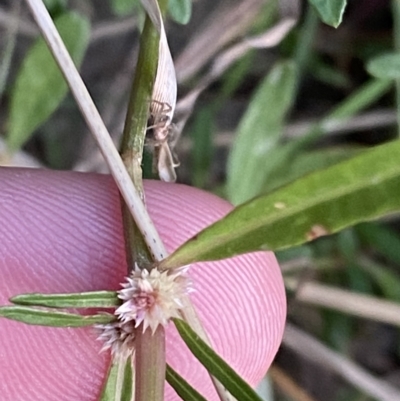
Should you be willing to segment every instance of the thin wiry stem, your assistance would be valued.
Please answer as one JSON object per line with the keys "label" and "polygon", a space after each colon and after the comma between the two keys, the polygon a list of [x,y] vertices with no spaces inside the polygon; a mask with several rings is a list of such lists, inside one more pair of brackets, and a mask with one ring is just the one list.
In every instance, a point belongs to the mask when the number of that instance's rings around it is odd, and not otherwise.
{"label": "thin wiry stem", "polygon": [[67,81],[70,88],[86,121],[92,134],[96,140],[118,187],[154,259],[158,261],[163,259],[167,254],[165,248],[145,207],[138,192],[134,186],[103,122],[86,87],[75,66],[46,8],[41,0],[26,0],[27,3],[50,49]]}

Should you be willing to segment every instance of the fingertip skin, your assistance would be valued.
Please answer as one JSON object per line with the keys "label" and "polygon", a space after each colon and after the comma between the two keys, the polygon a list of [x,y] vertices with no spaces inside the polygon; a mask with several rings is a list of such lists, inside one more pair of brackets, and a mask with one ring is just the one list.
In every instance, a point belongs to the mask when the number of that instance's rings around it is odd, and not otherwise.
{"label": "fingertip skin", "polygon": [[[119,194],[110,176],[101,175],[22,169],[0,168],[0,272],[2,279],[0,290],[0,304],[8,304],[8,298],[19,293],[34,292],[70,292],[118,288],[126,273]],[[285,293],[279,268],[273,253],[259,252],[216,262],[199,263],[192,266],[190,271],[196,290],[191,297],[216,350],[253,386],[262,378],[274,357],[282,337],[286,312]],[[0,319],[0,399],[7,401],[32,400],[97,401],[109,360],[107,353],[99,354],[100,346],[92,329],[60,329],[26,325]],[[232,206],[224,200],[203,191],[182,185],[149,181],[144,184],[148,209],[169,252],[206,226],[229,212]],[[218,400],[204,369],[193,358],[171,324],[167,329],[167,356],[169,363],[210,400]],[[171,388],[167,387],[165,400],[171,401],[179,399]]]}

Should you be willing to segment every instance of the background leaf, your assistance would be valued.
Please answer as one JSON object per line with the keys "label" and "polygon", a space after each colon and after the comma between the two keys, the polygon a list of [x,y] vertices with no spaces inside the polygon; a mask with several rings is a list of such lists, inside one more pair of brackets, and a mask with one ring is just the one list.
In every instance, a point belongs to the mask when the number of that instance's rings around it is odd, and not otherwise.
{"label": "background leaf", "polygon": [[396,231],[391,229],[387,227],[382,224],[372,223],[367,224],[361,224],[356,227],[356,229],[362,240],[379,252],[388,260],[392,262],[396,265],[400,265],[400,237]]}
{"label": "background leaf", "polygon": [[378,56],[369,61],[366,66],[368,72],[375,77],[379,78],[390,79],[400,79],[400,54],[396,53],[389,53],[382,55]]}
{"label": "background leaf", "polygon": [[360,267],[370,275],[374,279],[381,289],[382,292],[386,299],[392,300],[400,303],[400,276],[397,274],[391,271],[385,266],[372,261],[364,260],[360,262]]}
{"label": "background leaf", "polygon": [[131,14],[134,10],[140,3],[140,1],[138,0],[111,0],[111,7],[113,11],[116,15],[123,16],[125,16]]}
{"label": "background leaf", "polygon": [[21,306],[4,306],[0,308],[0,316],[8,319],[22,322],[27,324],[57,327],[82,327],[97,324],[105,324],[115,320],[115,316],[110,314],[86,315],[87,316],[64,312],[53,311]]}
{"label": "background leaf", "polygon": [[67,0],[44,0],[43,2],[51,15],[54,15],[61,10],[65,10],[65,9],[67,5]]}
{"label": "background leaf", "polygon": [[238,400],[243,401],[263,401],[252,388],[217,354],[195,333],[187,323],[179,319],[173,319],[176,327],[180,335],[190,350],[206,369],[213,376]]}
{"label": "background leaf", "polygon": [[187,24],[190,19],[192,11],[192,0],[168,0],[168,12],[172,19],[176,22],[183,24]]}
{"label": "background leaf", "polygon": [[191,131],[193,142],[192,155],[191,153],[192,161],[193,183],[196,187],[202,188],[206,186],[209,175],[210,167],[212,159],[213,148],[212,145],[212,136],[214,125],[214,119],[215,111],[210,107],[205,107],[198,112]]}
{"label": "background leaf", "polygon": [[[50,117],[57,108],[67,93],[67,85],[44,40],[39,38],[25,57],[18,73],[14,87],[11,94],[10,114],[9,119],[8,145],[13,150],[20,148],[30,137],[34,130]],[[89,21],[83,16],[74,12],[68,12],[55,19],[55,24],[61,36],[75,63],[80,65],[89,41],[90,31]]]}
{"label": "background leaf", "polygon": [[347,0],[309,0],[310,3],[315,7],[319,14],[322,20],[327,24],[332,26],[336,28],[339,26],[342,21],[343,15],[347,4]]}
{"label": "background leaf", "polygon": [[202,260],[215,260],[257,250],[276,250],[298,245],[324,235],[335,232],[359,222],[377,218],[400,208],[400,165],[398,161],[400,153],[400,142],[391,142],[365,152],[359,156],[303,178],[270,194],[256,198],[236,208],[224,218],[207,228],[185,243],[161,264],[170,267],[183,265]]}
{"label": "background leaf", "polygon": [[257,195],[263,187],[266,175],[270,166],[267,160],[266,156],[276,145],[282,134],[284,118],[288,109],[292,103],[295,86],[295,66],[290,62],[278,63],[269,73],[251,100],[250,104],[240,123],[237,134],[228,162],[227,171],[228,176],[227,187],[228,199],[235,204],[239,204]]}

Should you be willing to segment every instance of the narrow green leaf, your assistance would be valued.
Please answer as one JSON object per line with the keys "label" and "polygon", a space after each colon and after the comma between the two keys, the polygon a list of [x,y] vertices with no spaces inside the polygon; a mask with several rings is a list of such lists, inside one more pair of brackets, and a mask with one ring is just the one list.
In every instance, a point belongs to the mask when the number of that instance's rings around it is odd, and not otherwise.
{"label": "narrow green leaf", "polygon": [[208,227],[185,243],[166,259],[162,262],[162,266],[182,266],[196,261],[215,260],[258,250],[277,250],[301,244],[326,234],[333,233],[362,221],[371,220],[400,209],[400,142],[396,141],[366,151],[361,155],[305,177],[270,194],[256,198],[236,208],[224,218]]}
{"label": "narrow green leaf", "polygon": [[325,23],[332,26],[336,28],[341,24],[344,12],[347,4],[347,0],[309,0],[310,3],[315,7],[321,18]]}
{"label": "narrow green leaf", "polygon": [[[14,150],[20,148],[30,137],[34,130],[50,117],[57,108],[67,93],[67,85],[44,40],[40,38],[35,43],[27,54],[18,73],[14,87],[11,94],[8,140],[9,147]],[[55,24],[71,55],[76,64],[80,65],[89,41],[90,31],[90,24],[85,17],[74,12],[68,12],[55,19]]]}
{"label": "narrow green leaf", "polygon": [[184,25],[188,23],[190,19],[192,11],[192,0],[168,0],[168,12],[172,19],[176,22]]}
{"label": "narrow green leaf", "polygon": [[172,367],[167,364],[166,369],[166,380],[176,392],[182,400],[187,401],[206,401],[206,399],[177,373]]}
{"label": "narrow green leaf", "polygon": [[282,134],[284,118],[292,102],[295,85],[295,66],[290,62],[278,63],[267,76],[253,97],[247,110],[240,123],[235,141],[229,157],[227,169],[228,176],[227,187],[228,197],[232,203],[239,204],[257,195],[262,189],[266,175],[270,166],[266,157],[276,146]]}
{"label": "narrow green leaf", "polygon": [[213,376],[238,400],[243,401],[263,401],[252,388],[252,387],[243,380],[236,372],[197,335],[185,321],[178,319],[173,319],[175,325],[180,335],[192,353],[208,371]]}
{"label": "narrow green leaf", "polygon": [[115,316],[110,314],[86,315],[88,316],[64,312],[39,309],[35,309],[30,307],[18,306],[2,306],[0,309],[0,317],[22,322],[27,324],[57,327],[82,327],[97,324],[105,324],[115,320]]}
{"label": "narrow green leaf", "polygon": [[355,115],[375,102],[385,94],[392,87],[392,82],[387,79],[371,79],[364,84],[349,96],[336,107],[323,119],[322,124],[325,127],[335,123],[343,121]]}
{"label": "narrow green leaf", "polygon": [[22,294],[11,298],[10,301],[15,304],[24,305],[29,305],[42,306],[56,308],[109,308],[118,306],[121,303],[115,291],[95,291],[93,292],[72,293],[64,294],[42,294],[38,293]]}
{"label": "narrow green leaf", "polygon": [[373,76],[378,78],[391,79],[400,79],[400,53],[388,53],[376,57],[369,61],[366,66],[367,71]]}
{"label": "narrow green leaf", "polygon": [[132,397],[133,389],[134,375],[132,369],[132,362],[130,356],[129,358],[112,362],[99,401],[131,401]]}

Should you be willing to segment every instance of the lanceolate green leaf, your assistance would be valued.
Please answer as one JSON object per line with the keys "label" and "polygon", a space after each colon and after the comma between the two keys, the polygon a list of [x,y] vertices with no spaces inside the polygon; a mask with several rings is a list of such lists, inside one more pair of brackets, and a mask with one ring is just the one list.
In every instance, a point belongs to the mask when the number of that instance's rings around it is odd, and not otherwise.
{"label": "lanceolate green leaf", "polygon": [[321,171],[309,175],[268,195],[258,197],[236,208],[224,218],[205,229],[187,242],[162,262],[162,266],[171,267],[185,265],[196,261],[215,260],[257,250],[278,250],[307,242],[321,235],[333,233],[362,221],[371,220],[400,209],[400,142],[396,141],[371,149],[356,157]]}
{"label": "lanceolate green leaf", "polygon": [[166,378],[167,382],[171,385],[182,400],[187,401],[208,401],[191,386],[175,371],[168,365],[166,367]]}
{"label": "lanceolate green leaf", "polygon": [[110,314],[87,315],[87,316],[71,313],[38,309],[22,306],[4,306],[0,308],[0,317],[22,322],[27,324],[57,327],[82,327],[97,324],[105,324],[115,320],[115,315]]}
{"label": "lanceolate green leaf", "polygon": [[287,111],[292,102],[295,85],[295,67],[291,62],[277,64],[268,75],[251,101],[250,105],[242,119],[237,134],[228,162],[228,178],[227,187],[228,197],[232,203],[239,204],[257,195],[262,189],[266,175],[270,166],[266,161],[267,156],[279,141],[283,131],[283,121]]}
{"label": "lanceolate green leaf", "polygon": [[194,355],[207,370],[214,377],[238,400],[243,401],[262,401],[255,391],[217,354],[195,333],[187,323],[179,319],[174,319],[175,325],[180,335],[188,347]]}
{"label": "lanceolate green leaf", "polygon": [[105,383],[100,397],[100,401],[131,401],[132,397],[134,377],[133,378],[132,362],[130,356],[129,358],[117,361],[113,361],[110,367],[107,378]]}
{"label": "lanceolate green leaf", "polygon": [[97,291],[95,292],[69,293],[67,294],[43,294],[35,293],[18,295],[10,299],[11,303],[22,305],[32,305],[56,308],[109,308],[118,306],[121,302],[118,298],[116,291]]}
{"label": "lanceolate green leaf", "polygon": [[327,24],[332,26],[336,28],[339,26],[342,21],[343,15],[347,2],[347,0],[309,0],[310,3],[315,7],[319,14],[322,20]]}
{"label": "lanceolate green leaf", "polygon": [[[8,125],[8,144],[11,149],[17,149],[25,143],[36,128],[50,117],[59,105],[67,93],[67,85],[44,40],[39,38],[24,59],[11,94],[10,115]],[[76,64],[80,65],[87,47],[90,34],[90,25],[86,18],[74,12],[68,12],[55,19],[55,24],[71,55]]]}

